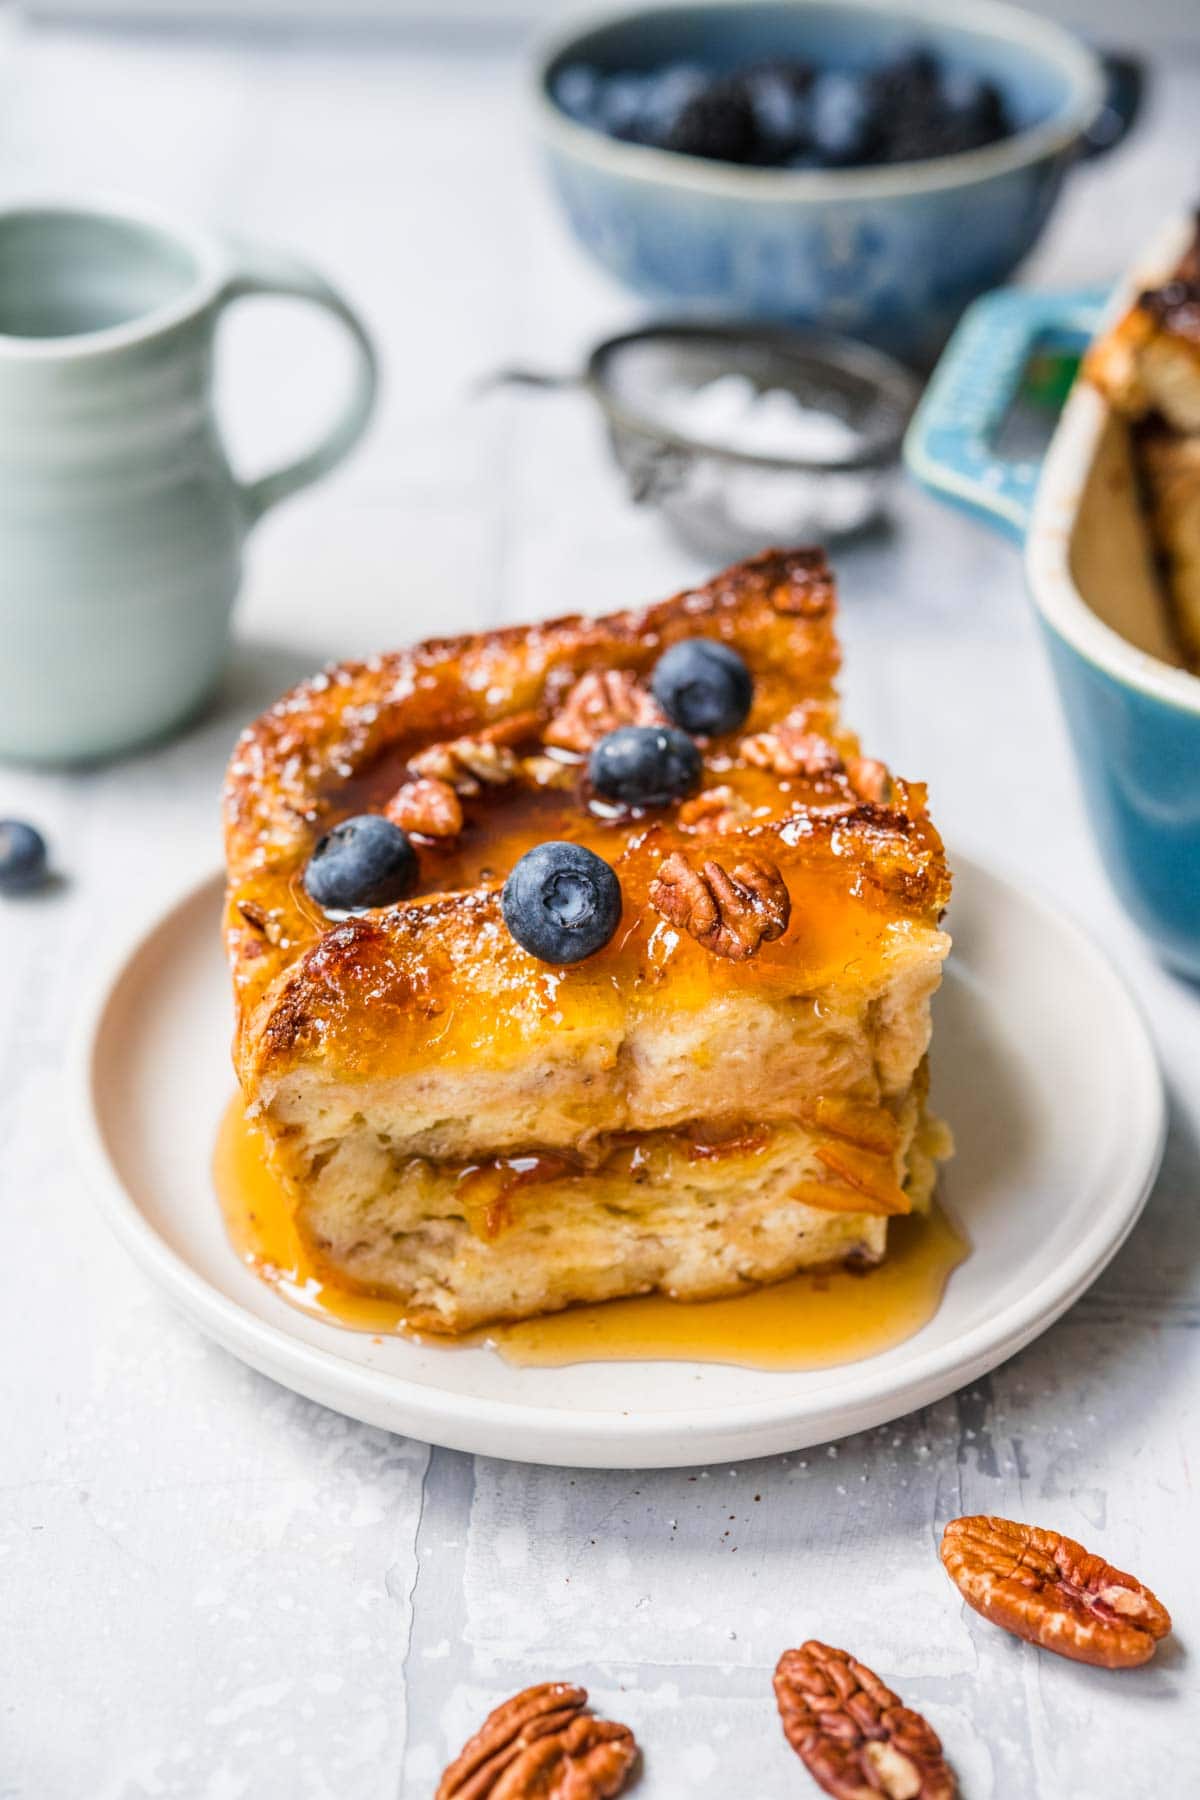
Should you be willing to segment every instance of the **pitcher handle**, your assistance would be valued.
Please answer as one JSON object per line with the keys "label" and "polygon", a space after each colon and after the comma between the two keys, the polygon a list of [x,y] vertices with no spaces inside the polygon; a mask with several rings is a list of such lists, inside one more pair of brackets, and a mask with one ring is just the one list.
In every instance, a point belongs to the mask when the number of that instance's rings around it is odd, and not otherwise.
{"label": "pitcher handle", "polygon": [[219,294],[217,304],[222,309],[243,297],[258,296],[293,298],[315,304],[340,321],[350,335],[357,353],[351,389],[338,416],[320,441],[311,449],[280,468],[238,485],[247,522],[252,524],[269,508],[324,476],[343,460],[361,438],[373,413],[378,387],[378,366],[375,350],[363,323],[347,302],[315,269],[286,253],[269,249],[237,245],[233,252],[234,265]]}
{"label": "pitcher handle", "polygon": [[925,487],[1021,541],[1027,528],[1040,471],[1040,460],[1006,458],[995,450],[995,440],[1017,393],[1034,344],[1046,333],[1089,340],[1102,317],[1107,298],[1105,291],[1091,289],[1060,293],[1038,293],[1014,288],[997,290],[975,302],[964,315],[941,358],[907,431],[903,456],[909,472]]}

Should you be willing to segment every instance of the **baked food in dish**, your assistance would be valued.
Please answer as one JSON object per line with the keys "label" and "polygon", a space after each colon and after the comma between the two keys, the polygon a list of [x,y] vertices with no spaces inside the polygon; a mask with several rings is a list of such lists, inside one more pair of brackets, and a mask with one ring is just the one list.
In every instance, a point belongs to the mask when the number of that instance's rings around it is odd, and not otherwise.
{"label": "baked food in dish", "polygon": [[1175,430],[1185,433],[1200,432],[1200,217],[1189,242],[1167,281],[1141,290],[1118,322],[1089,349],[1086,372],[1124,416],[1138,420],[1156,414]]}
{"label": "baked food in dish", "polygon": [[1184,659],[1193,670],[1200,671],[1200,432],[1186,436],[1166,426],[1147,423],[1137,432],[1136,455],[1152,539],[1164,571],[1175,627]]}
{"label": "baked food in dish", "polygon": [[1132,423],[1135,462],[1144,491],[1148,523],[1161,562],[1184,660],[1200,669],[1200,218],[1191,240],[1167,282],[1143,290],[1115,326],[1089,349],[1085,371],[1116,411]]}
{"label": "baked food in dish", "polygon": [[[819,551],[768,552],[656,607],[446,640],[324,672],[283,699],[243,734],[226,785],[227,943],[235,982],[237,1075],[294,1200],[297,1225],[318,1266],[339,1283],[400,1299],[412,1326],[446,1332],[653,1288],[687,1299],[729,1294],[810,1266],[883,1255],[889,1217],[928,1204],[946,1135],[926,1111],[929,1005],[950,942],[939,925],[951,884],[923,791],[865,757],[837,716],[834,582]],[[641,806],[597,794],[600,746],[622,731],[672,737],[661,703],[666,651],[698,639],[747,673],[735,728],[694,740],[695,768],[687,796]],[[572,963],[546,961],[517,941],[513,870],[540,844],[590,849],[618,877],[619,897],[604,945]],[[401,901],[333,919],[305,891],[340,819],[391,817],[416,849],[417,878]],[[686,715],[689,695],[677,685],[670,703]]]}

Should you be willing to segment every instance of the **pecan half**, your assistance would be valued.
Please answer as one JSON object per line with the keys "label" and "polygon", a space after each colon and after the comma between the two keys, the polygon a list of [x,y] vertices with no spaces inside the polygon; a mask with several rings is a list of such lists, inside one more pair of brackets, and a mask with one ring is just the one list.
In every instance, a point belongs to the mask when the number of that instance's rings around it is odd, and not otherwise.
{"label": "pecan half", "polygon": [[632,671],[619,669],[589,670],[576,681],[547,727],[544,736],[545,744],[582,753],[588,751],[600,738],[621,725],[661,725],[668,722],[653,696]]}
{"label": "pecan half", "polygon": [[443,1775],[433,1800],[609,1800],[621,1792],[637,1756],[637,1745],[627,1726],[585,1715],[586,1690],[564,1683],[546,1683],[526,1689],[494,1710]]}
{"label": "pecan half", "polygon": [[536,740],[540,733],[541,715],[538,710],[530,708],[503,716],[480,728],[472,735],[479,740],[507,746],[518,746]]}
{"label": "pecan half", "polygon": [[774,1673],[774,1689],[786,1738],[819,1786],[839,1800],[877,1800],[881,1794],[891,1800],[952,1800],[958,1791],[955,1779],[944,1759],[939,1738],[922,1715],[904,1706],[871,1670],[841,1650],[811,1639],[798,1649],[785,1650]]}
{"label": "pecan half", "polygon": [[762,944],[781,937],[790,919],[790,898],[777,866],[763,858],[743,857],[728,871],[717,861],[707,860],[696,870],[681,853],[675,851],[663,860],[649,890],[650,903],[665,917],[685,930],[711,953],[739,961],[753,956]]}
{"label": "pecan half", "polygon": [[968,1604],[983,1616],[1025,1640],[1072,1659],[1110,1669],[1138,1666],[1152,1657],[1157,1642],[1171,1630],[1171,1617],[1150,1589],[1058,1532],[981,1514],[951,1520],[944,1530],[940,1554],[945,1568]]}
{"label": "pecan half", "polygon": [[487,736],[465,736],[460,738],[432,745],[412,758],[409,767],[417,777],[436,780],[448,784],[458,795],[471,796],[479,794],[483,787],[502,786],[512,782],[519,773],[519,761],[512,749]]}
{"label": "pecan half", "polygon": [[237,909],[245,924],[258,933],[272,945],[278,945],[282,936],[282,927],[279,915],[279,909],[266,909],[258,902],[251,900],[237,902]]}
{"label": "pecan half", "polygon": [[526,779],[538,789],[572,790],[579,784],[580,764],[563,761],[547,755],[531,755],[522,759],[522,772]]}
{"label": "pecan half", "polygon": [[454,787],[444,780],[426,776],[404,784],[389,800],[383,812],[389,820],[406,831],[437,839],[455,837],[463,828],[462,806]]}
{"label": "pecan half", "polygon": [[823,551],[815,549],[788,552],[766,552],[745,566],[751,570],[762,566],[770,581],[770,601],[776,613],[806,617],[820,616],[831,607],[834,596],[834,581]]}
{"label": "pecan half", "polygon": [[685,830],[721,835],[739,829],[751,817],[752,809],[747,801],[730,787],[722,785],[705,791],[686,801],[679,808],[678,821]]}
{"label": "pecan half", "polygon": [[865,757],[854,757],[849,760],[846,766],[848,780],[853,791],[860,799],[876,804],[886,804],[893,797],[893,783],[886,765],[877,759]]}
{"label": "pecan half", "polygon": [[786,778],[799,776],[814,781],[840,772],[843,767],[842,759],[832,742],[812,729],[811,714],[806,706],[795,709],[769,729],[743,738],[740,745],[740,754],[745,761]]}

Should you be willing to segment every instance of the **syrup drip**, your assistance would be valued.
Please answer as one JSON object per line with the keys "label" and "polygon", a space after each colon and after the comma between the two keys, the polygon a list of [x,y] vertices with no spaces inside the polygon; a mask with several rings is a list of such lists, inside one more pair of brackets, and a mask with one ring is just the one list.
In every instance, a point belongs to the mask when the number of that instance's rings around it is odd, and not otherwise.
{"label": "syrup drip", "polygon": [[890,1220],[886,1260],[869,1271],[810,1271],[736,1298],[683,1304],[655,1295],[582,1306],[515,1324],[491,1326],[463,1337],[445,1338],[409,1329],[399,1303],[344,1289],[317,1273],[296,1231],[286,1191],[269,1168],[262,1134],[246,1120],[240,1097],[234,1097],[221,1123],[214,1154],[213,1179],[230,1239],[241,1260],[291,1304],[326,1321],[377,1335],[400,1335],[449,1348],[485,1344],[517,1366],[559,1366],[588,1360],[682,1360],[716,1362],[773,1370],[813,1369],[854,1362],[905,1341],[935,1315],[950,1274],[970,1253],[966,1238],[941,1210]]}

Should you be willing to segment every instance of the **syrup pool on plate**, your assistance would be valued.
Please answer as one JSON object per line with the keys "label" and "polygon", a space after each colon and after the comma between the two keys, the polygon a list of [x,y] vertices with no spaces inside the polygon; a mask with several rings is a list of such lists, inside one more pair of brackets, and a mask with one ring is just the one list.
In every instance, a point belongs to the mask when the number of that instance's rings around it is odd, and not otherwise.
{"label": "syrup pool on plate", "polygon": [[222,1121],[213,1158],[214,1182],[230,1239],[241,1260],[290,1303],[329,1322],[379,1335],[401,1335],[448,1347],[487,1344],[517,1366],[554,1366],[598,1360],[679,1360],[721,1362],[774,1370],[812,1369],[853,1362],[888,1349],[913,1335],[936,1314],[948,1277],[970,1248],[957,1226],[936,1205],[928,1215],[891,1219],[885,1261],[871,1271],[810,1271],[732,1299],[680,1303],[655,1295],[575,1307],[515,1324],[491,1326],[459,1339],[409,1331],[401,1304],[344,1289],[319,1275],[297,1234],[285,1190],[269,1169],[263,1137],[245,1118],[241,1100],[235,1096]]}

